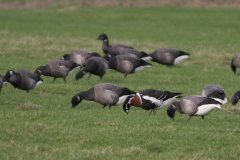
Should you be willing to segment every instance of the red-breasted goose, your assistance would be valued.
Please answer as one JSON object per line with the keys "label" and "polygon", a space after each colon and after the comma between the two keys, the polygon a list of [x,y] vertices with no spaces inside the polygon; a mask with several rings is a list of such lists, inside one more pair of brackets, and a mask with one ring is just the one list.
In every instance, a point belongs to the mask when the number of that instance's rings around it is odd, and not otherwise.
{"label": "red-breasted goose", "polygon": [[30,70],[23,69],[21,69],[17,71],[9,70],[5,75],[5,79],[10,83],[16,88],[23,90],[27,90],[25,91],[29,92],[29,90],[33,89],[43,83],[43,81],[40,75],[34,73],[29,71]]}
{"label": "red-breasted goose", "polygon": [[231,101],[232,105],[236,105],[238,103],[240,95],[240,90],[236,92],[231,99]]}
{"label": "red-breasted goose", "polygon": [[71,102],[72,104],[72,108],[73,108],[79,104],[82,100],[94,101],[103,105],[102,109],[103,108],[108,105],[109,107],[109,108],[113,105],[118,105],[122,104],[125,100],[127,96],[136,94],[135,92],[130,90],[130,89],[118,86],[114,84],[107,83],[104,83],[96,85],[94,87],[87,91],[85,91],[81,92],[74,96],[73,97]]}
{"label": "red-breasted goose", "polygon": [[1,95],[1,90],[3,86],[3,85],[7,85],[7,81],[4,76],[0,73],[0,93]]}
{"label": "red-breasted goose", "polygon": [[218,101],[223,104],[226,104],[227,102],[226,94],[225,93],[222,87],[218,85],[215,85],[212,84],[205,86],[202,91],[202,96],[210,98],[212,98],[217,101]]}
{"label": "red-breasted goose", "polygon": [[162,47],[164,48],[159,48],[155,50],[152,54],[149,54],[150,57],[152,57],[152,61],[154,61],[161,64],[169,66],[174,65],[176,65],[183,61],[184,59],[188,59],[190,58],[190,54],[186,52],[179,50],[175,50],[177,49]]}
{"label": "red-breasted goose", "polygon": [[175,112],[176,110],[180,113],[189,115],[189,117],[188,121],[190,120],[192,116],[201,116],[202,118],[202,120],[204,120],[204,116],[208,114],[214,110],[215,109],[221,109],[221,103],[211,98],[201,96],[197,95],[192,95],[182,98],[180,102],[175,102],[170,105],[167,110],[168,116],[173,119],[174,119]]}
{"label": "red-breasted goose", "polygon": [[[240,54],[237,54],[232,60],[231,64],[231,68],[234,73],[235,75],[236,73],[236,69],[237,67],[240,68]],[[238,74],[239,74],[239,73],[238,72]]]}
{"label": "red-breasted goose", "polygon": [[134,48],[123,44],[113,44],[109,45],[109,40],[106,34],[102,33],[104,34],[100,34],[96,40],[103,40],[103,42],[102,49],[105,54],[109,52],[117,52],[119,46],[120,47],[132,49]]}
{"label": "red-breasted goose", "polygon": [[66,76],[73,72],[75,69],[80,67],[80,65],[76,63],[71,61],[59,60],[55,60],[48,62],[45,66],[41,66],[36,69],[34,73],[38,74],[39,75],[49,76],[54,77],[53,84],[55,80],[57,78],[63,78],[65,83],[66,81]]}
{"label": "red-breasted goose", "polygon": [[89,73],[89,75],[87,79],[85,80],[89,80],[88,79],[91,75],[92,74],[96,75],[100,77],[100,81],[101,80],[104,74],[107,73],[108,69],[109,69],[108,64],[108,63],[104,58],[100,57],[93,57],[89,58],[86,62],[86,64],[83,70],[79,71],[76,75],[76,80],[80,79],[81,78],[87,73]]}
{"label": "red-breasted goose", "polygon": [[152,64],[147,62],[147,61],[141,59],[128,56],[124,55],[118,55],[120,56],[113,57],[113,58],[109,60],[108,64],[110,69],[113,69],[119,72],[124,73],[124,78],[126,78],[127,74],[132,73],[133,73],[137,72],[145,68],[147,68],[151,67]]}
{"label": "red-breasted goose", "polygon": [[163,91],[152,89],[147,89],[135,94],[137,95],[127,97],[123,105],[123,109],[128,115],[131,105],[142,108],[142,109],[149,110],[150,115],[152,113],[150,112],[157,110],[162,108],[170,104],[174,99],[179,98],[180,98],[182,93],[175,93],[168,91]]}
{"label": "red-breasted goose", "polygon": [[88,58],[93,57],[101,57],[98,53],[89,51],[87,50],[78,50],[76,51],[75,51],[69,54],[64,54],[62,58],[60,59],[65,60],[67,60],[75,62],[80,65],[81,65],[81,69],[83,67],[85,67],[86,61]]}

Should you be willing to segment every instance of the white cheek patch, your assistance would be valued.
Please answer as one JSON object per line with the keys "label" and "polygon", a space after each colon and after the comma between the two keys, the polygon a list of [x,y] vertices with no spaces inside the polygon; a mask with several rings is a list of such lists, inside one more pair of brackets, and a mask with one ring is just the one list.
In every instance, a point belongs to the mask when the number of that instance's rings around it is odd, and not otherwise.
{"label": "white cheek patch", "polygon": [[41,70],[39,70],[37,71],[41,74],[42,73]]}
{"label": "white cheek patch", "polygon": [[198,107],[198,111],[194,114],[198,116],[203,116],[208,114],[214,110],[215,109],[221,109],[221,108],[220,104],[209,104],[205,105],[202,105]]}
{"label": "white cheek patch", "polygon": [[177,57],[174,62],[173,64],[176,65],[180,63],[185,59],[189,59],[190,57],[186,55],[178,57]]}
{"label": "white cheek patch", "polygon": [[107,42],[109,40],[106,39],[103,41]]}

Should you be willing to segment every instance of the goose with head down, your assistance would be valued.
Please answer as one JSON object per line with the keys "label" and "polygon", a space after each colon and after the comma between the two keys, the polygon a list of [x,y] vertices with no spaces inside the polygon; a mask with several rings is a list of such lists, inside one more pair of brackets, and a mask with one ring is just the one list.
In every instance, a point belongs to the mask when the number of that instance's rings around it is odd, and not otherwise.
{"label": "goose with head down", "polygon": [[40,75],[34,73],[28,70],[24,69],[21,69],[17,71],[9,70],[4,76],[7,81],[7,82],[11,83],[14,87],[23,90],[27,90],[25,91],[29,92],[29,90],[36,88],[38,86],[44,82],[40,76]]}
{"label": "goose with head down", "polygon": [[109,108],[114,105],[118,105],[122,104],[129,95],[135,95],[136,93],[127,88],[121,87],[117,85],[108,83],[103,83],[93,86],[90,90],[81,92],[72,97],[72,102],[71,100],[72,105],[72,109],[73,108],[79,104],[82,100],[94,101],[103,105],[102,109],[103,108],[108,105],[109,107]]}
{"label": "goose with head down", "polygon": [[55,60],[48,62],[45,66],[41,66],[36,69],[34,73],[38,74],[39,75],[50,76],[54,78],[52,83],[54,83],[56,78],[63,78],[65,83],[66,81],[66,77],[76,69],[80,67],[80,65],[76,63],[71,61],[59,60]]}
{"label": "goose with head down", "polygon": [[170,104],[174,99],[179,98],[180,98],[182,93],[175,93],[168,91],[163,91],[152,89],[147,89],[140,92],[135,95],[128,96],[125,101],[123,105],[123,109],[128,115],[131,105],[142,108],[142,109],[149,110],[150,115],[152,113],[150,112],[157,110],[162,108]]}
{"label": "goose with head down", "polygon": [[108,72],[109,66],[108,68],[108,63],[104,58],[100,57],[92,57],[90,58],[86,61],[86,65],[83,70],[79,71],[76,75],[76,80],[80,79],[81,78],[87,73],[89,73],[89,75],[87,79],[85,80],[89,80],[88,79],[91,75],[92,74],[96,75],[100,77],[100,81],[101,80],[104,74]]}
{"label": "goose with head down", "polygon": [[203,121],[205,116],[211,112],[216,109],[221,109],[221,103],[211,98],[201,96],[197,95],[192,95],[182,98],[180,102],[175,102],[170,105],[167,110],[168,116],[173,119],[174,119],[176,109],[179,113],[189,115],[189,117],[188,121],[190,121],[191,117],[194,116],[201,116]]}

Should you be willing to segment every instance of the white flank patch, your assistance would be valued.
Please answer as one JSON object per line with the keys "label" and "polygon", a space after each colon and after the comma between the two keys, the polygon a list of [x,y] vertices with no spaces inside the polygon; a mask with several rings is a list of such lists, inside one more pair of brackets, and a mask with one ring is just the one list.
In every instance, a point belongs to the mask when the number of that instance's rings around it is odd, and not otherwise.
{"label": "white flank patch", "polygon": [[35,88],[44,83],[42,81],[38,81],[34,87]]}
{"label": "white flank patch", "polygon": [[[161,107],[162,108],[170,104],[173,100],[177,98],[179,96],[175,96],[175,97],[168,99],[165,101],[163,103]],[[160,108],[159,107],[159,109],[160,109]]]}
{"label": "white flank patch", "polygon": [[73,68],[68,74],[68,75],[72,73],[75,69],[80,68],[80,66]]}
{"label": "white flank patch", "polygon": [[129,95],[126,95],[119,97],[119,101],[114,105],[119,105],[123,104],[125,100]]}
{"label": "white flank patch", "polygon": [[183,61],[184,59],[188,59],[191,58],[187,55],[182,55],[184,56],[177,57],[174,62],[173,64],[176,65]]}
{"label": "white flank patch", "polygon": [[148,56],[149,57],[144,57],[140,59],[147,61],[150,60],[152,60],[152,57]]}
{"label": "white flank patch", "polygon": [[151,66],[149,65],[145,65],[147,66],[143,66],[137,67],[134,71],[134,73],[139,71],[145,68],[151,68]]}
{"label": "white flank patch", "polygon": [[156,105],[156,109],[158,109],[162,108],[163,101],[161,100],[155,99],[157,98],[147,96],[143,96],[143,98],[150,101],[154,104]]}
{"label": "white flank patch", "polygon": [[221,109],[221,108],[220,104],[205,104],[207,105],[202,105],[198,107],[198,112],[194,114],[198,116],[203,116],[208,114],[214,110],[215,109]]}
{"label": "white flank patch", "polygon": [[227,98],[225,96],[224,100],[217,98],[212,98],[215,100],[223,104],[226,104],[227,102]]}

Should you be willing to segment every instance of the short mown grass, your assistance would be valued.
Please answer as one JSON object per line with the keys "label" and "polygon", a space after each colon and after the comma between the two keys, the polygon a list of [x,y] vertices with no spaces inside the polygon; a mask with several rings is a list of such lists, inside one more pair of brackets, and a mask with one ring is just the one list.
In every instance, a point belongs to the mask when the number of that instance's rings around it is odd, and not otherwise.
{"label": "short mown grass", "polygon": [[[3,87],[0,99],[0,158],[5,159],[239,159],[240,155],[239,136],[240,138],[239,119],[240,114],[239,105],[233,107],[230,102],[231,97],[239,88],[239,76],[233,74],[230,68],[231,59],[240,51],[239,28],[240,28],[239,15],[240,9],[236,8],[231,9],[221,8],[210,9],[198,8],[152,7],[127,8],[123,7],[108,8],[88,7],[74,7],[70,8],[66,7],[54,7],[42,9],[18,9],[0,10],[0,73],[4,74],[9,70],[27,69],[33,72],[39,65],[45,65],[49,60],[60,59],[62,55],[80,49],[85,49],[98,52],[103,55],[101,48],[102,42],[95,40],[101,32],[109,35],[110,43],[123,43],[132,46],[137,49],[150,53],[160,47],[170,47],[186,51],[191,54],[191,59],[185,61],[178,66],[168,67],[152,62],[152,67],[133,74],[129,74],[125,80],[122,74],[111,69],[100,82],[98,77],[92,76],[85,82],[86,76],[78,81],[73,80],[77,70],[67,77],[67,81],[65,85],[62,79],[58,79],[52,84],[53,78],[42,76],[44,84],[28,93],[14,88],[11,84]],[[194,117],[188,122],[188,116],[177,114],[174,122],[166,115],[166,107],[149,116],[147,111],[135,107],[131,108],[129,115],[125,114],[121,106],[114,106],[110,109],[102,109],[100,104],[83,100],[76,108],[71,109],[71,97],[81,91],[87,90],[98,83],[110,83],[129,88],[137,92],[150,88],[184,93],[184,96],[201,94],[202,88],[208,84],[218,84],[224,88],[229,102],[221,107],[224,109],[214,111],[207,116],[203,123],[200,117]]]}

